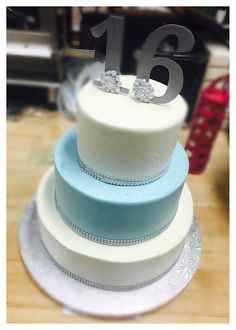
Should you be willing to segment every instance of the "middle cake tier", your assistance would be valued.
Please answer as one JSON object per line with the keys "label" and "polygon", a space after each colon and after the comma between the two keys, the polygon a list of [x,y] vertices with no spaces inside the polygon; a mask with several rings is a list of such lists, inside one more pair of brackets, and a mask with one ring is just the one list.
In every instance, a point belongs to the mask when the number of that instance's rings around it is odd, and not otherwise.
{"label": "middle cake tier", "polygon": [[166,174],[154,182],[140,186],[117,186],[105,183],[97,180],[83,171],[80,165],[77,152],[76,141],[76,129],[72,129],[60,139],[56,147],[54,160],[55,166],[55,200],[57,209],[64,221],[75,231],[80,235],[89,239],[103,244],[116,245],[125,245],[136,244],[149,239],[157,235],[165,229],[171,222],[177,210],[180,196],[188,173],[188,158],[182,146],[178,143],[174,151],[170,165]]}

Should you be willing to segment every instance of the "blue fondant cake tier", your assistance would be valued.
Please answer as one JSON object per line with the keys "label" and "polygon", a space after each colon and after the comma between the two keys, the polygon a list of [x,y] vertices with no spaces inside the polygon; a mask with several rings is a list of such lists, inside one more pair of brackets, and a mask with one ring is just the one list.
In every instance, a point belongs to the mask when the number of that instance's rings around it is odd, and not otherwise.
{"label": "blue fondant cake tier", "polygon": [[115,242],[122,244],[134,244],[153,237],[163,230],[169,225],[175,214],[177,209],[179,200],[188,172],[188,159],[184,149],[178,142],[175,148],[170,165],[165,175],[153,182],[142,186],[117,186],[99,181],[81,170],[76,145],[76,129],[72,129],[60,139],[55,150],[55,200],[57,208],[62,217],[73,229],[86,238],[106,244],[115,244]]}

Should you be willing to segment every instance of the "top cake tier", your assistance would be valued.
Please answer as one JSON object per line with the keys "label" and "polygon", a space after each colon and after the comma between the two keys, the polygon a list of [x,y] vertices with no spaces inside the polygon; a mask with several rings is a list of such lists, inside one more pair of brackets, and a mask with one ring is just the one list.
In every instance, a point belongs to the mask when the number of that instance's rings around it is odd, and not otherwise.
{"label": "top cake tier", "polygon": [[[78,119],[77,144],[79,156],[83,167],[89,173],[104,181],[119,184],[131,183],[138,184],[147,183],[152,181],[164,174],[167,169],[178,138],[178,135],[187,112],[187,105],[184,99],[180,95],[168,104],[158,105],[150,103],[143,103],[135,99],[132,95],[132,87],[135,77],[127,75],[122,75],[121,80],[124,87],[129,88],[130,92],[129,96],[117,94],[108,93],[94,86],[92,81],[88,82],[78,93]],[[161,96],[166,91],[166,85],[149,79],[154,88],[156,96]]]}

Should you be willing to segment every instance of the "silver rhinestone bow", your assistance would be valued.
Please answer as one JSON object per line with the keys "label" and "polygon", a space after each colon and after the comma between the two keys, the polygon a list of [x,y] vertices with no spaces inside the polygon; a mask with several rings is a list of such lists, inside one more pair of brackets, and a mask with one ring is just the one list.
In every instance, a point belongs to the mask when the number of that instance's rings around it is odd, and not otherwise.
{"label": "silver rhinestone bow", "polygon": [[108,92],[115,93],[120,93],[121,89],[121,84],[122,86],[120,79],[120,74],[118,73],[114,70],[110,71],[108,71],[104,72],[101,76],[101,88]]}
{"label": "silver rhinestone bow", "polygon": [[152,99],[154,95],[154,89],[151,84],[144,79],[138,79],[138,78],[134,81],[133,88],[134,97],[141,101],[147,103],[151,102]]}

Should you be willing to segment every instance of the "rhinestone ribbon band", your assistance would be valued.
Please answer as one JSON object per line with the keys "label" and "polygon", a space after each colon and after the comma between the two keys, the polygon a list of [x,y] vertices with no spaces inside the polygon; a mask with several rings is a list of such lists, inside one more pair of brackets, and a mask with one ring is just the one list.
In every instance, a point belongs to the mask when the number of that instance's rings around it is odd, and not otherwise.
{"label": "rhinestone ribbon band", "polygon": [[175,265],[177,262],[182,252],[182,249],[181,251],[174,263],[166,270],[161,274],[149,280],[137,284],[126,286],[122,286],[108,285],[95,282],[88,280],[77,275],[73,273],[66,269],[57,262],[51,255],[47,249],[43,242],[42,241],[45,251],[49,258],[56,267],[68,276],[79,282],[92,287],[103,290],[114,291],[130,291],[140,289],[149,285],[150,285],[164,277]]}
{"label": "rhinestone ribbon band", "polygon": [[158,175],[141,179],[133,179],[129,180],[125,179],[121,179],[100,173],[92,169],[85,164],[78,155],[79,163],[81,170],[87,174],[100,181],[110,184],[121,186],[138,186],[150,183],[155,181],[159,179],[165,175],[168,169],[168,167],[158,174]]}
{"label": "rhinestone ribbon band", "polygon": [[158,231],[152,234],[145,236],[133,239],[110,239],[98,236],[87,232],[82,229],[73,223],[64,213],[60,207],[58,203],[56,195],[56,190],[55,192],[55,202],[56,208],[62,219],[69,228],[75,232],[75,233],[84,238],[100,244],[114,246],[126,246],[139,244],[149,240],[157,236],[163,232],[164,230],[168,228],[175,216],[175,214],[173,217],[167,225],[166,225]]}

